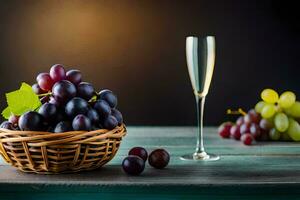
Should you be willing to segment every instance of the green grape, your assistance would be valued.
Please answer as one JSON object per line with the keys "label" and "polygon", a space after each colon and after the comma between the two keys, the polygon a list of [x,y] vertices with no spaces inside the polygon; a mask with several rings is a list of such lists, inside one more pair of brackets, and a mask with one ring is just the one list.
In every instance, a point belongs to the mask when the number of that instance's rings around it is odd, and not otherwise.
{"label": "green grape", "polygon": [[296,100],[296,96],[293,92],[289,91],[287,91],[281,94],[279,99],[278,101],[279,105],[283,108],[288,108],[292,106],[295,102]]}
{"label": "green grape", "polygon": [[300,102],[296,101],[291,107],[284,109],[287,114],[292,117],[296,118],[300,118]]}
{"label": "green grape", "polygon": [[284,132],[288,129],[289,125],[289,121],[287,116],[283,113],[277,113],[275,116],[274,120],[275,128],[280,132]]}
{"label": "green grape", "polygon": [[300,141],[300,126],[298,122],[291,118],[289,118],[289,128],[287,130],[288,135],[295,141]]}
{"label": "green grape", "polygon": [[271,118],[276,112],[276,106],[273,104],[266,104],[263,108],[261,112],[262,117],[266,119],[269,118]]}
{"label": "green grape", "polygon": [[281,133],[274,128],[270,130],[269,135],[270,139],[273,140],[279,140],[281,136]]}
{"label": "green grape", "polygon": [[263,108],[266,104],[264,101],[259,101],[255,106],[255,110],[257,113],[261,113],[261,112]]}
{"label": "green grape", "polygon": [[265,102],[270,103],[275,103],[277,102],[279,97],[278,98],[278,93],[272,89],[264,89],[261,94],[261,97]]}
{"label": "green grape", "polygon": [[289,135],[287,132],[283,132],[282,134],[281,132],[280,140],[285,141],[293,141],[293,140]]}

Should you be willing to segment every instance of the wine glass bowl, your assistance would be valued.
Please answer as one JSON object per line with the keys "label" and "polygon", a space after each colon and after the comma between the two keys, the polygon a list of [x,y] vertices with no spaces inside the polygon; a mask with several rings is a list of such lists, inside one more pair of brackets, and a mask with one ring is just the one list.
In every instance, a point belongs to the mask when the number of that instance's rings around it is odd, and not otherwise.
{"label": "wine glass bowl", "polygon": [[209,36],[201,38],[192,36],[186,37],[186,55],[188,71],[196,101],[198,129],[196,151],[192,154],[188,154],[181,157],[182,160],[207,161],[219,160],[219,156],[212,154],[207,154],[204,148],[203,137],[203,114],[204,110],[205,98],[208,93],[213,74],[215,62],[215,36]]}

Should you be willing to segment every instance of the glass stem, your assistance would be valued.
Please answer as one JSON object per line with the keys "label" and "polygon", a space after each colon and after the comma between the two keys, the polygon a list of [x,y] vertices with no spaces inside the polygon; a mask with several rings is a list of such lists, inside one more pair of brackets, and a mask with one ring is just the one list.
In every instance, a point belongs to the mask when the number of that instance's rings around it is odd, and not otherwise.
{"label": "glass stem", "polygon": [[196,96],[197,114],[198,131],[197,138],[196,154],[200,154],[205,152],[204,148],[203,139],[203,118],[204,108],[205,100],[205,96],[203,97],[199,97],[197,94]]}

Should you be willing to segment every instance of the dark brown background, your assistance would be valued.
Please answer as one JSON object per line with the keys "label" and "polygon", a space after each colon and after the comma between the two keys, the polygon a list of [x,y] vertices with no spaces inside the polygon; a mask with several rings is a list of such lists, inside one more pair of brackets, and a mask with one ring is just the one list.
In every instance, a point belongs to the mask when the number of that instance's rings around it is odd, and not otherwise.
{"label": "dark brown background", "polygon": [[66,1],[51,0],[47,1],[0,1],[0,80],[1,110],[5,105],[4,93],[19,88],[20,81],[33,83],[38,72],[47,71],[53,63],[63,63],[69,68],[78,68],[84,73],[84,79],[94,84],[98,88],[110,88],[119,96],[119,109],[124,113],[127,124],[134,125],[189,125],[195,122],[194,100],[187,72],[185,58],[185,37],[189,35],[215,35],[217,42],[217,57],[215,71],[206,106],[205,125],[215,125],[224,120],[226,108],[250,108],[255,103],[262,88],[271,87],[281,91],[289,89],[300,95],[299,76],[299,24],[297,16],[297,7],[293,1],[217,1],[213,0],[207,1],[129,1],[86,1],[82,0]]}

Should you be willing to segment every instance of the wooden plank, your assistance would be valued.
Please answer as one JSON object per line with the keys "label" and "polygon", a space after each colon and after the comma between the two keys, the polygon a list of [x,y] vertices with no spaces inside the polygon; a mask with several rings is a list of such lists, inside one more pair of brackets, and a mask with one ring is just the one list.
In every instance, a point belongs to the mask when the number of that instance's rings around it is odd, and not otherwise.
{"label": "wooden plank", "polygon": [[82,184],[105,185],[194,185],[200,186],[203,185],[217,185],[221,184],[232,185],[239,185],[244,184],[253,185],[259,185],[283,183],[289,183],[300,184],[300,165],[299,160],[293,157],[281,156],[276,157],[262,156],[223,156],[221,160],[216,162],[199,163],[182,161],[176,157],[172,157],[170,164],[166,170],[156,170],[147,165],[146,169],[141,176],[127,176],[122,170],[120,157],[113,162],[98,170],[73,174],[53,175],[43,175],[27,174],[20,172],[9,166],[0,166],[1,175],[0,176],[0,183],[24,183],[47,184]]}
{"label": "wooden plank", "polygon": [[[275,143],[269,142],[259,143],[249,147],[233,140],[220,139],[214,127],[205,128],[205,141],[207,151],[221,155],[221,160],[214,162],[189,162],[180,160],[179,156],[183,154],[193,152],[195,143],[195,127],[128,127],[128,135],[124,139],[117,155],[109,164],[100,169],[89,172],[83,172],[74,174],[46,175],[27,174],[18,171],[14,168],[0,162],[0,185],[1,199],[16,199],[17,195],[23,198],[38,199],[58,199],[55,194],[60,194],[64,200],[72,195],[76,199],[82,198],[89,199],[110,198],[135,199],[141,198],[146,199],[180,199],[184,198],[195,199],[212,197],[216,199],[232,199],[237,196],[241,199],[248,199],[257,195],[263,199],[274,199],[274,193],[277,199],[289,197],[291,199],[298,197],[300,192],[300,148],[299,143],[283,142]],[[121,164],[122,160],[132,146],[144,146],[149,150],[159,147],[167,148],[171,155],[171,160],[167,169],[161,170],[156,170],[147,165],[144,173],[140,176],[128,176],[122,171]]]}

